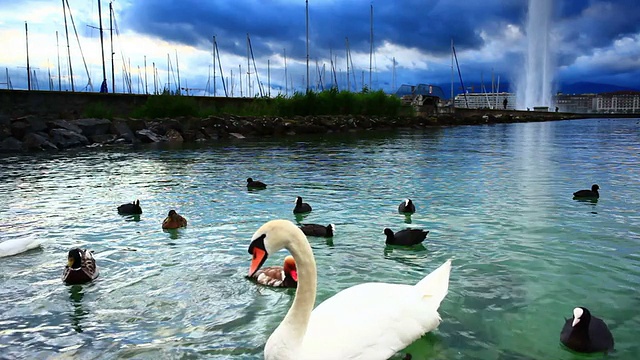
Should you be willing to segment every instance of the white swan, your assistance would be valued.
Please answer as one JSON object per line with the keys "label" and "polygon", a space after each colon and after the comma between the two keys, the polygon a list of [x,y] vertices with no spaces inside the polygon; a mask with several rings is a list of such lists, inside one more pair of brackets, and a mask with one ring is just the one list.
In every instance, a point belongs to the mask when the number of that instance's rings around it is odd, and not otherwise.
{"label": "white swan", "polygon": [[0,243],[0,257],[4,257],[16,255],[29,250],[39,247],[44,241],[40,239],[33,237],[27,237],[21,238],[8,240]]}
{"label": "white swan", "polygon": [[312,250],[303,232],[288,220],[272,220],[260,227],[253,236],[249,251],[253,256],[249,272],[249,277],[260,268],[270,254],[284,248],[292,254],[297,264],[298,276],[298,285],[295,298],[291,307],[283,320],[270,336],[265,346],[264,357],[268,360],[310,359],[329,360],[364,359],[368,360],[387,359],[439,325],[441,320],[437,310],[448,290],[451,259],[446,262],[415,285],[407,285],[383,283],[364,283],[343,290],[313,309],[316,295],[317,275],[315,261]]}

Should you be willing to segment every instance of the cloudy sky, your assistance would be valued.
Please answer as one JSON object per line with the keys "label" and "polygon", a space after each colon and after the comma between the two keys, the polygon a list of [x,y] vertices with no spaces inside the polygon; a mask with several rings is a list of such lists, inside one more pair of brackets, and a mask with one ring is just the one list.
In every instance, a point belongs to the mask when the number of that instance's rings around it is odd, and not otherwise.
{"label": "cloudy sky", "polygon": [[[528,0],[309,0],[310,87],[328,87],[334,80],[340,89],[360,89],[365,85],[388,92],[402,84],[449,84],[451,80],[451,39],[454,43],[463,82],[478,85],[482,79],[490,92],[493,74],[494,84],[514,83],[526,65]],[[167,87],[176,88],[179,79],[181,88],[194,96],[213,93],[212,38],[216,36],[220,62],[216,62],[216,95],[224,95],[221,70],[229,96],[289,93],[307,88],[305,0],[113,0],[113,34],[115,86],[117,92],[152,92]],[[27,88],[25,21],[28,26],[29,59],[32,72],[32,88],[70,90],[69,52],[76,91],[99,91],[103,76],[101,57],[97,0],[68,0],[67,16],[69,43],[67,47],[62,1],[57,0],[0,0],[0,88],[6,88],[7,72],[13,88]],[[640,13],[637,0],[554,0],[549,30],[539,30],[548,35],[554,79],[561,85],[577,82],[595,82],[640,89]],[[101,5],[108,88],[112,92],[109,1],[103,0]],[[370,30],[373,22],[373,54],[370,61]],[[351,57],[347,63],[347,38]],[[248,56],[248,37],[253,57]]]}

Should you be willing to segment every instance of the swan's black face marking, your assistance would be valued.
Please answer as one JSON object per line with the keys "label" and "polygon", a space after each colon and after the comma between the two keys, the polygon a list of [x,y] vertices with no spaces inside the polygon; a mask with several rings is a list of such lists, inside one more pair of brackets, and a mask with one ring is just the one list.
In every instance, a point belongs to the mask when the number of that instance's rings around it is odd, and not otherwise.
{"label": "swan's black face marking", "polygon": [[251,264],[249,271],[249,277],[253,276],[257,270],[259,270],[266,260],[268,256],[265,246],[264,241],[266,237],[266,234],[262,234],[262,235],[252,241],[247,252],[253,256]]}

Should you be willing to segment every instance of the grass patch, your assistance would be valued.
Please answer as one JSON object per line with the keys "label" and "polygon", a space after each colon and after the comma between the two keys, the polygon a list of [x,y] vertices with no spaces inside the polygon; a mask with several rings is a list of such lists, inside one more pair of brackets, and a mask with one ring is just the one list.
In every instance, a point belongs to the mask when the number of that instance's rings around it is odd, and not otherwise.
{"label": "grass patch", "polygon": [[82,115],[86,118],[111,119],[113,119],[113,113],[112,109],[105,105],[101,102],[94,103],[88,103],[85,108]]}
{"label": "grass patch", "polygon": [[149,97],[146,103],[132,113],[132,117],[141,118],[154,118],[188,116],[201,117],[228,114],[242,116],[284,116],[282,117],[317,115],[354,115],[387,116],[405,115],[410,114],[411,110],[403,107],[399,98],[385,94],[382,90],[371,92],[366,89],[358,93],[333,89],[320,92],[309,91],[305,93],[298,92],[290,97],[280,95],[274,98],[256,98],[252,101],[239,105],[229,105],[219,108],[202,108],[193,97],[166,94]]}

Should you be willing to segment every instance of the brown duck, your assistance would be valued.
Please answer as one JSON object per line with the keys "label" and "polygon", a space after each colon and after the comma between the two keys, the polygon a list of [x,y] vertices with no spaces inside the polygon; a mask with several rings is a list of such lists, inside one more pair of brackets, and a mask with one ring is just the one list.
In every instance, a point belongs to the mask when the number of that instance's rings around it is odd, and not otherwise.
{"label": "brown duck", "polygon": [[67,284],[83,284],[93,280],[99,276],[99,271],[91,251],[84,249],[76,248],[69,251],[68,256],[68,262],[63,272],[62,279]]}
{"label": "brown duck", "polygon": [[283,266],[274,266],[262,268],[249,277],[258,283],[267,286],[276,287],[297,288],[297,272],[295,260],[291,255],[285,257]]}
{"label": "brown duck", "polygon": [[187,225],[187,219],[180,215],[174,210],[170,210],[167,217],[164,220],[162,224],[162,228],[165,229],[175,229],[188,226]]}

